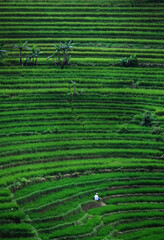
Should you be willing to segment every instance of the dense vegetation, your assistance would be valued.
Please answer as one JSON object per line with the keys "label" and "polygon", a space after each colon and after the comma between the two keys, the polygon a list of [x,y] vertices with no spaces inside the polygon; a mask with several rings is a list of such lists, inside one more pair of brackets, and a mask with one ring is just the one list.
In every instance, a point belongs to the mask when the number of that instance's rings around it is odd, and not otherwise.
{"label": "dense vegetation", "polygon": [[[0,199],[0,235],[2,239],[25,240],[79,239],[94,240],[122,239],[127,240],[164,240],[164,180],[163,176],[164,144],[164,84],[163,71],[164,41],[163,29],[164,23],[164,5],[163,1],[87,0],[74,0],[44,1],[40,0],[14,1],[0,1],[0,37],[1,121]],[[102,202],[93,201],[93,197],[97,191]]]}

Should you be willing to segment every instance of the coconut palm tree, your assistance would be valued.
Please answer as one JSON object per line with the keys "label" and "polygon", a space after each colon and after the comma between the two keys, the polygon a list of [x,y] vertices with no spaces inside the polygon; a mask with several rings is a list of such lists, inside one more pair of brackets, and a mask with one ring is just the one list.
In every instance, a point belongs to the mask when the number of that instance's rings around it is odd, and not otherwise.
{"label": "coconut palm tree", "polygon": [[19,61],[21,66],[22,64],[22,52],[26,47],[27,49],[26,43],[27,45],[27,41],[23,43],[21,41],[20,43],[16,45],[15,43],[13,46],[13,47],[18,49],[19,51]]}

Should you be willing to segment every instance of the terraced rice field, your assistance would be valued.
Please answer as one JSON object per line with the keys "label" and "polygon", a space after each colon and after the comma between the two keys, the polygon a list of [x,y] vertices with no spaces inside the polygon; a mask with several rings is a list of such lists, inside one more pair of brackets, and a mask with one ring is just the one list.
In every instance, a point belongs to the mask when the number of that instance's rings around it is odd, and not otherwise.
{"label": "terraced rice field", "polygon": [[[164,1],[142,1],[138,3],[134,1],[114,0],[92,0],[70,0],[48,1],[34,0],[20,1],[0,1],[0,42],[4,42],[9,54],[0,67],[1,91],[1,115],[0,122],[1,126],[0,193],[0,235],[2,239],[25,240],[61,240],[65,239],[106,240],[112,239],[123,240],[164,240],[164,234],[164,142],[164,62],[163,58],[164,32]],[[69,40],[73,40],[75,47],[71,52],[70,65],[62,69],[46,59],[53,51],[52,44]],[[28,47],[35,43],[41,49],[42,53],[37,66],[19,66],[19,52],[11,46],[20,42],[28,41]],[[124,68],[113,66],[120,58],[132,55],[136,52],[139,63],[138,67]],[[98,191],[101,202],[94,201],[93,197]],[[23,51],[23,62],[27,52]],[[146,124],[146,119],[150,124]]]}

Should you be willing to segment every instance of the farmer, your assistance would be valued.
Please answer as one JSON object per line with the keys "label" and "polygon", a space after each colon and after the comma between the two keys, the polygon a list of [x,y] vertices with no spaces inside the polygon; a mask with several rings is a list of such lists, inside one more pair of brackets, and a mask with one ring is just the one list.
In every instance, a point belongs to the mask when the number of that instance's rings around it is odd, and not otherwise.
{"label": "farmer", "polygon": [[94,200],[99,201],[100,199],[98,195],[98,193],[96,193],[94,197]]}

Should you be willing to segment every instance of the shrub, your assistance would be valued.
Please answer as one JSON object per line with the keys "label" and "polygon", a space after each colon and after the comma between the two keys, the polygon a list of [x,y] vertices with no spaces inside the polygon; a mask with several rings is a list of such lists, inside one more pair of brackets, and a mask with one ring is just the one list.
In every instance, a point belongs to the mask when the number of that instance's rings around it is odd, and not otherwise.
{"label": "shrub", "polygon": [[141,124],[143,126],[150,127],[154,125],[155,124],[156,124],[155,114],[154,116],[151,112],[145,111],[144,115],[143,113],[143,118]]}
{"label": "shrub", "polygon": [[21,178],[21,183],[24,185],[26,185],[27,181],[27,179],[25,178]]}
{"label": "shrub", "polygon": [[[163,134],[163,129],[157,126],[153,127],[153,128],[151,132],[153,134],[154,134],[158,135]],[[162,138],[158,138],[159,142],[161,140],[162,142]]]}
{"label": "shrub", "polygon": [[57,126],[55,126],[54,133],[56,133],[56,135],[59,131],[59,127]]}
{"label": "shrub", "polygon": [[121,58],[116,64],[116,66],[127,67],[134,67],[138,66],[138,60],[136,56],[136,54],[134,54],[129,57]]}
{"label": "shrub", "polygon": [[118,129],[117,133],[128,133],[129,131],[129,129],[125,126],[123,126],[119,129]]}

